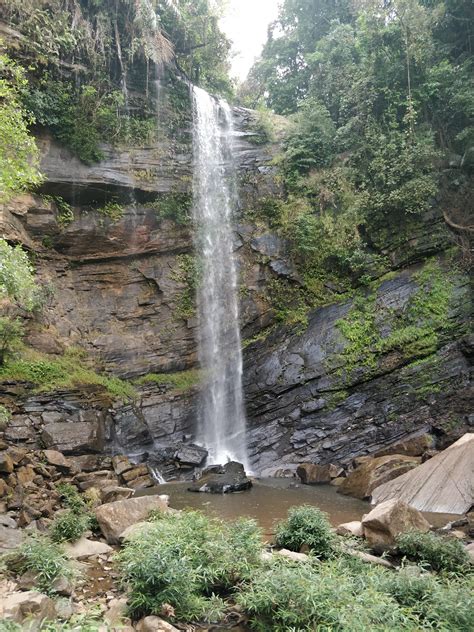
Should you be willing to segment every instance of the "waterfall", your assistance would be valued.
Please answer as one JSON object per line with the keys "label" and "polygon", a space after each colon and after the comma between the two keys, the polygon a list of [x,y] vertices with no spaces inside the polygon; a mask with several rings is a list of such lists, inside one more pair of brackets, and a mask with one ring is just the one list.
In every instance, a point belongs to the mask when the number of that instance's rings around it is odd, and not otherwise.
{"label": "waterfall", "polygon": [[246,465],[245,419],[242,390],[242,360],[239,321],[237,275],[233,251],[232,214],[237,199],[232,156],[232,113],[227,103],[215,99],[202,89],[193,86],[193,135],[194,169],[193,191],[194,195],[193,216],[195,227],[195,242],[199,263],[200,280],[197,295],[199,342],[199,360],[206,377],[198,413],[198,439],[209,451],[209,462],[224,463],[230,460],[236,460]]}

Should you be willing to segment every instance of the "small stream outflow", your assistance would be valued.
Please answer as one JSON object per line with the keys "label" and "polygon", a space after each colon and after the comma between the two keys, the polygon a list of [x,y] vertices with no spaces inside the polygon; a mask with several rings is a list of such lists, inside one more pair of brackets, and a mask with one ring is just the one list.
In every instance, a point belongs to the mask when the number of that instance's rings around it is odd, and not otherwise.
{"label": "small stream outflow", "polygon": [[239,321],[237,275],[233,251],[232,215],[237,202],[235,171],[232,159],[232,140],[233,128],[231,111],[226,102],[214,98],[200,88],[193,87],[193,136],[194,170],[193,189],[194,197],[193,212],[195,227],[195,242],[200,280],[197,295],[199,340],[199,360],[205,375],[205,383],[199,408],[198,440],[209,452],[208,463],[224,463],[229,460],[236,460],[246,465],[245,419],[242,390],[242,360]]}

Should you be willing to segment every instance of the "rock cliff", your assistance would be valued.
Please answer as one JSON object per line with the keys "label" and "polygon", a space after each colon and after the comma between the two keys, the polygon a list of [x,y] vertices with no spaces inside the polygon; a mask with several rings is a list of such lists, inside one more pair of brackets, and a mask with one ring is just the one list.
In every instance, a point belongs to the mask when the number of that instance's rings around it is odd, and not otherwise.
{"label": "rock cliff", "polygon": [[[287,254],[286,243],[251,216],[259,201],[280,193],[273,160],[276,146],[255,144],[255,113],[235,107],[235,147],[241,206],[234,236],[241,277],[241,325],[246,344],[244,377],[249,431],[249,448],[254,470],[266,472],[303,461],[348,463],[355,455],[366,454],[429,428],[440,436],[457,436],[472,418],[468,418],[469,370],[472,348],[466,338],[469,309],[469,294],[466,275],[450,270],[449,238],[440,216],[435,211],[423,229],[406,240],[393,236],[387,240],[387,253],[396,271],[355,298],[312,310],[307,325],[293,328],[277,323],[269,300],[270,280],[281,277],[298,283],[298,276]],[[29,322],[27,343],[45,354],[62,354],[67,347],[81,347],[101,371],[129,380],[148,374],[171,375],[196,368],[196,325],[192,307],[194,277],[192,229],[188,219],[192,178],[192,155],[189,122],[174,135],[170,131],[149,148],[102,146],[104,161],[87,167],[43,130],[37,131],[46,181],[40,194],[22,196],[3,206],[0,217],[0,234],[34,252],[37,275],[48,292],[42,314]],[[58,449],[67,454],[116,451],[130,455],[149,454],[192,438],[199,381],[183,386],[167,383],[165,376],[160,382],[139,383],[135,402],[115,402],[98,386],[35,394],[27,383],[3,382],[1,399],[15,412],[6,432],[8,440]],[[344,324],[369,323],[367,351],[344,336]],[[422,292],[433,301],[416,314],[411,314]],[[449,288],[449,295],[439,297],[429,278]],[[422,276],[431,256],[436,256],[436,269]],[[60,200],[69,204],[66,222]],[[422,329],[421,341],[412,328]]]}

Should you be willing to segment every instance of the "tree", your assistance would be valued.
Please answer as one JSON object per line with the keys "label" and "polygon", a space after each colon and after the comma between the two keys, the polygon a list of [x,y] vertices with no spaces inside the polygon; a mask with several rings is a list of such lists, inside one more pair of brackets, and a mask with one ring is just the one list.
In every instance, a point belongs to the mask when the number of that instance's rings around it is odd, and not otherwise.
{"label": "tree", "polygon": [[29,126],[33,121],[20,102],[20,92],[26,84],[25,76],[21,67],[16,64],[5,54],[0,54],[0,202],[6,200],[16,193],[20,192],[40,183],[42,179],[39,170],[39,153],[34,139],[29,132]]}

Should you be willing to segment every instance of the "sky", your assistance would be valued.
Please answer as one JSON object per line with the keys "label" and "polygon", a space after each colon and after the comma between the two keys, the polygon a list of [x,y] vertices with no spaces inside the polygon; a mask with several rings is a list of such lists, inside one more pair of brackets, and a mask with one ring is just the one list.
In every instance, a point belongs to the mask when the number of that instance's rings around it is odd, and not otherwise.
{"label": "sky", "polygon": [[268,24],[276,19],[281,0],[228,0],[226,11],[220,22],[221,28],[233,42],[233,52],[231,76],[240,80],[244,80],[255,59],[259,55],[266,40]]}

